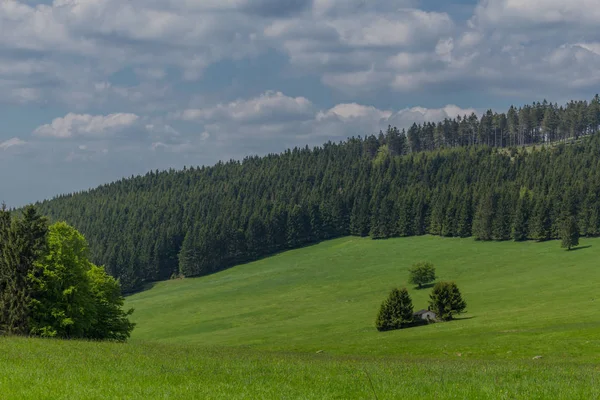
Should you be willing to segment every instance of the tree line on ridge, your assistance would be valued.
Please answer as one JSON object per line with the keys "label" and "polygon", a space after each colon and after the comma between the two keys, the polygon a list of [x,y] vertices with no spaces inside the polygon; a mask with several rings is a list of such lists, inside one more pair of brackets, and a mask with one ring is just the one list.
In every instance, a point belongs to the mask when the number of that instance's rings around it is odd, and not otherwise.
{"label": "tree line on ridge", "polygon": [[600,100],[597,95],[592,101],[571,102],[561,107],[546,102],[510,109],[504,115],[489,111],[479,118],[474,114],[433,123],[415,124],[406,131],[391,127],[377,135],[353,137],[339,143],[328,142],[319,147],[289,149],[280,154],[247,157],[240,161],[220,162],[213,166],[151,172],[104,185],[92,190],[64,195],[37,204],[38,211],[54,220],[65,220],[84,234],[90,245],[90,259],[119,280],[125,292],[140,290],[146,282],[168,279],[174,276],[198,276],[212,273],[274,253],[345,235],[371,236],[375,239],[429,234],[451,237],[474,237],[480,240],[548,240],[560,237],[567,220],[583,237],[600,235],[600,137],[596,134],[600,123]]}

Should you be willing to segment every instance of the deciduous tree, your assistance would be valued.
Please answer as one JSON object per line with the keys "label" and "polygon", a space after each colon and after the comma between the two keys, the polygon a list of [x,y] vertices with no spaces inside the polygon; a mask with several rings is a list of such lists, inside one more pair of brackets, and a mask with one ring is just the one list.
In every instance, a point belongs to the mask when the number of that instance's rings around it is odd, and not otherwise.
{"label": "deciduous tree", "polygon": [[418,285],[419,288],[421,288],[426,284],[433,282],[436,278],[435,272],[435,268],[433,264],[428,262],[420,262],[413,265],[409,270],[409,283]]}

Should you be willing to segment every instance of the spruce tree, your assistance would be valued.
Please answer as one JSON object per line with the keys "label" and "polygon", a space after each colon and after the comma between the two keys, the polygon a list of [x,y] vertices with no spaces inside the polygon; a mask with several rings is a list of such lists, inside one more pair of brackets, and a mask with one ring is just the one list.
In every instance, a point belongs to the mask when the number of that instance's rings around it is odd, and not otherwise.
{"label": "spruce tree", "polygon": [[470,191],[465,191],[463,194],[462,200],[460,203],[458,214],[457,229],[457,236],[462,237],[467,237],[471,236],[472,232],[472,220],[473,216],[472,213],[472,197]]}
{"label": "spruce tree", "polygon": [[542,197],[538,197],[533,212],[530,225],[532,238],[541,241],[549,240],[552,236],[552,222],[547,201]]}
{"label": "spruce tree", "polygon": [[[39,215],[33,206],[27,206],[20,217],[12,220],[9,228],[2,233],[6,235],[2,249],[4,288],[0,300],[0,329],[10,334],[29,334],[29,311],[28,307],[32,294],[32,287],[29,275],[36,275],[35,263],[47,252],[47,244],[48,224],[47,219]],[[0,223],[4,225],[7,221]]]}
{"label": "spruce tree", "polygon": [[530,217],[530,197],[528,189],[522,189],[520,195],[514,217],[513,222],[512,233],[512,237],[514,241],[522,241],[526,240],[529,232],[528,224]]}
{"label": "spruce tree", "polygon": [[379,331],[382,331],[394,329],[400,329],[407,324],[411,323],[413,319],[413,308],[412,301],[406,289],[404,288],[400,290],[395,287],[390,293],[387,299],[381,305],[376,321],[376,326]]}
{"label": "spruce tree", "polygon": [[405,196],[405,197],[399,200],[399,215],[397,231],[398,235],[403,237],[413,236],[414,218],[412,214],[413,209],[413,205],[411,200],[409,196]]}
{"label": "spruce tree", "polygon": [[568,250],[579,245],[579,230],[575,216],[565,216],[562,222],[561,235],[561,247]]}
{"label": "spruce tree", "polygon": [[430,307],[430,310],[436,313],[438,318],[445,321],[452,320],[454,316],[463,312],[466,308],[466,304],[457,286],[454,282],[438,282],[434,287],[431,294],[429,303]]}
{"label": "spruce tree", "polygon": [[477,240],[492,240],[492,221],[494,205],[494,199],[492,194],[486,194],[479,201],[473,222],[473,234]]}
{"label": "spruce tree", "polygon": [[376,327],[378,331],[386,331],[394,329],[392,325],[391,308],[389,304],[389,300],[387,299],[381,304],[376,320]]}

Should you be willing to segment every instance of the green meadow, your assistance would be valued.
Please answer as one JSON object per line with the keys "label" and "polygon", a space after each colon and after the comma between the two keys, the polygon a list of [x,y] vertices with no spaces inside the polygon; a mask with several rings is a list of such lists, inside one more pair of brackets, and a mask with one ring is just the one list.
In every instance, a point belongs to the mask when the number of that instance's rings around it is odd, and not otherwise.
{"label": "green meadow", "polygon": [[[376,241],[351,236],[288,252],[205,277],[162,282],[127,299],[127,306],[136,308],[132,319],[138,324],[128,344],[94,343],[27,339],[0,339],[0,390],[3,398],[69,399],[78,398],[249,398],[372,399],[421,398],[591,399],[600,397],[600,311],[598,254],[600,239],[583,239],[580,248],[569,252],[562,250],[559,242],[477,242],[471,239],[448,239],[427,236]],[[467,312],[454,321],[382,333],[375,331],[374,322],[379,306],[393,287],[408,287],[415,309],[426,308],[430,289],[418,290],[407,283],[409,266],[422,260],[434,263],[440,280],[455,280],[467,303]]]}

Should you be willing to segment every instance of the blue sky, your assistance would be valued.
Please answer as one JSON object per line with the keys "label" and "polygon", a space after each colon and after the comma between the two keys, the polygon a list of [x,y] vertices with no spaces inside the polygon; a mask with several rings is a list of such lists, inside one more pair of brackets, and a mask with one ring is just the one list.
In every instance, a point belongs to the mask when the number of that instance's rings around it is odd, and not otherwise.
{"label": "blue sky", "polygon": [[291,146],[318,145],[326,141],[378,132],[389,124],[403,128],[415,122],[432,121],[491,108],[496,110],[544,99],[561,103],[574,99],[589,99],[597,92],[600,81],[600,11],[596,0],[463,0],[457,1],[421,0],[90,0],[18,1],[0,1],[0,198],[13,207],[152,170],[214,163],[220,160],[281,151]]}

